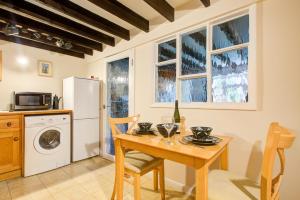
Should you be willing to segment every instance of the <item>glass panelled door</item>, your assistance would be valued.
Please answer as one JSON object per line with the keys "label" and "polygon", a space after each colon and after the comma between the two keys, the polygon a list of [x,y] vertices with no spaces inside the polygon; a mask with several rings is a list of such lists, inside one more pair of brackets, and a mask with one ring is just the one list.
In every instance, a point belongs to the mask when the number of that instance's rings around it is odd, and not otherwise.
{"label": "glass panelled door", "polygon": [[[132,82],[132,68],[131,61],[132,59],[129,53],[128,55],[123,55],[115,56],[106,62],[106,99],[106,114],[106,121],[105,119],[106,126],[105,130],[103,156],[112,160],[114,156],[114,144],[108,119],[111,117],[115,118],[119,118],[128,117],[132,112],[132,102],[128,102],[134,100],[129,96],[132,96],[133,91]],[[119,128],[121,132],[126,132],[128,127],[127,125],[120,125]]]}

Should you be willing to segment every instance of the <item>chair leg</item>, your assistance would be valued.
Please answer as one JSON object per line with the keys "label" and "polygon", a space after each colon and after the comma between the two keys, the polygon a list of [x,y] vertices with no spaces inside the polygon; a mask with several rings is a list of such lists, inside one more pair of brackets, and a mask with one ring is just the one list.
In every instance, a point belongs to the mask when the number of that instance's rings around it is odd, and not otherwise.
{"label": "chair leg", "polygon": [[161,165],[159,167],[159,179],[160,187],[161,199],[164,200],[165,200],[165,184],[164,169],[164,162],[162,161]]}
{"label": "chair leg", "polygon": [[153,179],[154,191],[158,191],[158,169],[154,169],[153,172]]}
{"label": "chair leg", "polygon": [[116,189],[116,181],[115,179],[113,191],[111,198],[111,200],[114,200],[115,199]]}
{"label": "chair leg", "polygon": [[134,200],[140,200],[141,198],[141,193],[140,188],[141,190],[140,185],[141,187],[140,180],[140,174],[135,174],[134,177]]}

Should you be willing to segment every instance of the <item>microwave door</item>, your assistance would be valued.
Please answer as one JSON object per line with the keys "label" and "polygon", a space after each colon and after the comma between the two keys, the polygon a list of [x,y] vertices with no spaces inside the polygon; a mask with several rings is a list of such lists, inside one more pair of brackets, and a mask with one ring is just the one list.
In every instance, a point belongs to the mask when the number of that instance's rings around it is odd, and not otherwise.
{"label": "microwave door", "polygon": [[21,94],[16,94],[15,99],[15,110],[33,110],[44,109],[48,109],[48,105],[46,102],[46,96],[42,94],[34,93],[19,93]]}
{"label": "microwave door", "polygon": [[18,105],[23,106],[39,106],[41,105],[40,100],[40,96],[38,95],[19,95],[18,98]]}

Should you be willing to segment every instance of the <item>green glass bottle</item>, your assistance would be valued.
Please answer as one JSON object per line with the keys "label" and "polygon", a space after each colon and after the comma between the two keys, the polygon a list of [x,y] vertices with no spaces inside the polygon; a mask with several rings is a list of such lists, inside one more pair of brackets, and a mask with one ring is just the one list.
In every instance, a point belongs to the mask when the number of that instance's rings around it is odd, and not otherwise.
{"label": "green glass bottle", "polygon": [[175,101],[175,105],[174,116],[173,115],[176,126],[177,124],[178,130],[177,128],[177,133],[180,133],[180,116],[178,106],[178,100]]}

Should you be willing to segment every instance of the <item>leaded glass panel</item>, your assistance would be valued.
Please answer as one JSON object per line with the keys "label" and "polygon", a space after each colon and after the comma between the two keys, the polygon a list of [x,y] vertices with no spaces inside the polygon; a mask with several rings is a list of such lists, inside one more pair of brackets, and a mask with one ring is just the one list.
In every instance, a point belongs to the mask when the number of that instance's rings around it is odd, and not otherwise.
{"label": "leaded glass panel", "polygon": [[[129,58],[126,58],[118,60],[109,63],[107,68],[108,72],[107,91],[107,113],[108,117],[117,118],[121,118],[128,117],[128,112],[129,106],[128,102],[129,88]],[[111,133],[110,127],[108,131],[110,134],[106,136],[106,153],[114,155],[114,142]],[[128,128],[128,124],[124,124],[117,126],[121,132],[126,132]]]}
{"label": "leaded glass panel", "polygon": [[213,39],[212,43],[213,47],[213,50],[219,49],[249,42],[249,15],[246,15],[241,17],[221,24],[213,26]]}
{"label": "leaded glass panel", "polygon": [[207,102],[207,78],[205,77],[201,78],[197,78],[189,79],[182,80],[181,85],[181,92],[182,98],[181,96],[181,101],[186,103],[195,102]]}
{"label": "leaded glass panel", "polygon": [[156,85],[156,102],[174,102],[176,98],[176,64],[167,64],[169,65],[157,66]]}
{"label": "leaded glass panel", "polygon": [[235,50],[222,53],[218,54],[212,56],[212,96],[213,102],[230,102],[237,103],[248,102],[248,48],[242,48],[244,49]]}
{"label": "leaded glass panel", "polygon": [[176,40],[174,39],[163,43],[160,43],[158,46],[158,62],[168,61],[169,60],[176,59]]}
{"label": "leaded glass panel", "polygon": [[201,73],[205,73],[206,71],[206,29],[204,29],[199,31],[183,35],[182,38],[181,43],[182,47],[181,52],[181,74],[184,75],[194,74]]}

